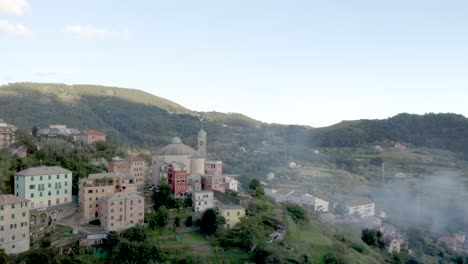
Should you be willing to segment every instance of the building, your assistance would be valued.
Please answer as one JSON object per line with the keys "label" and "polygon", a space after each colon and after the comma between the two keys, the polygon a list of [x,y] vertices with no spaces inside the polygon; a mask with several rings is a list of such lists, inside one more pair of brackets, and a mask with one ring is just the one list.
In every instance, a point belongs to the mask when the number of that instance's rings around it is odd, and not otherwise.
{"label": "building", "polygon": [[79,139],[82,145],[89,145],[93,144],[98,141],[106,141],[106,135],[103,133],[99,131],[95,130],[85,130],[79,135]]}
{"label": "building", "polygon": [[188,174],[184,164],[177,162],[173,162],[168,164],[164,164],[161,168],[161,172],[160,178],[167,180],[168,185],[172,187],[172,194],[176,197],[186,197],[189,189],[189,183]]}
{"label": "building", "polygon": [[8,194],[10,195],[0,195],[0,248],[4,249],[7,254],[17,254],[29,250],[30,246],[29,216],[28,199],[26,199]]}
{"label": "building", "polygon": [[133,156],[128,159],[130,166],[130,173],[134,178],[138,190],[142,190],[145,186],[145,182],[148,174],[148,169],[147,162],[140,156]]}
{"label": "building", "polygon": [[27,150],[28,150],[26,146],[14,143],[9,146],[8,149],[9,154],[13,156],[16,155],[20,158],[26,158],[27,156]]}
{"label": "building", "polygon": [[242,206],[236,205],[219,205],[218,209],[221,215],[225,218],[226,222],[224,226],[226,229],[230,229],[234,227],[239,221],[240,223],[240,218],[245,216],[245,210]]}
{"label": "building", "polygon": [[115,160],[117,161],[112,161],[108,163],[108,172],[111,173],[130,173],[131,169],[131,165],[130,165],[129,161],[125,160]]}
{"label": "building", "polygon": [[67,128],[66,125],[49,125],[49,128],[41,128],[37,131],[37,135],[38,137],[49,138],[70,138],[74,140],[76,140],[76,138],[80,133],[81,132],[77,129],[71,128]]}
{"label": "building", "polygon": [[360,217],[373,216],[375,216],[375,203],[370,200],[367,198],[357,198],[359,199],[349,200],[351,201],[346,201],[346,207],[349,215],[359,214]]}
{"label": "building", "polygon": [[203,212],[208,209],[213,207],[213,200],[214,198],[213,191],[196,191],[192,193],[192,197],[193,209],[196,212]]}
{"label": "building", "polygon": [[201,186],[202,190],[209,190],[223,192],[223,194],[226,190],[226,186],[225,177],[221,175],[203,175],[205,176],[201,176]]}
{"label": "building", "polygon": [[84,218],[89,221],[89,220],[99,218],[99,201],[105,197],[121,192],[136,193],[137,188],[133,178],[129,173],[100,173],[98,174],[90,174],[87,178],[79,180],[79,196],[78,194],[79,205],[83,213]]}
{"label": "building", "polygon": [[311,213],[324,212],[328,212],[329,202],[325,200],[316,197],[310,194],[292,190],[285,189],[277,190],[265,188],[265,194],[268,196],[273,198],[275,202],[279,203],[284,202],[289,202],[297,204],[303,206],[307,211]]}
{"label": "building", "polygon": [[148,172],[147,165],[146,161],[142,157],[138,156],[134,156],[124,160],[116,160],[109,162],[108,167],[108,172],[117,173],[128,173],[133,176],[138,190],[144,189],[146,176]]}
{"label": "building", "polygon": [[115,194],[102,198],[99,202],[99,218],[102,226],[106,228],[109,231],[116,231],[130,228],[138,224],[144,224],[144,197],[140,196],[135,193],[115,193]]}
{"label": "building", "polygon": [[234,178],[229,176],[225,176],[225,188],[226,190],[230,190],[236,192],[240,191],[239,190],[240,182]]}
{"label": "building", "polygon": [[223,173],[223,162],[221,161],[214,161],[210,160],[205,162],[205,174],[208,175],[222,175]]}
{"label": "building", "polygon": [[7,149],[14,141],[14,134],[16,130],[16,128],[15,127],[2,122],[0,122],[0,149]]}
{"label": "building", "polygon": [[395,237],[389,235],[388,235],[385,236],[384,234],[383,239],[387,245],[386,250],[387,248],[388,253],[392,254],[393,253],[400,253],[401,249],[401,246],[403,242],[402,240],[398,239]]}
{"label": "building", "polygon": [[203,175],[205,172],[205,158],[203,155],[203,151],[206,151],[206,135],[203,133],[199,133],[198,142],[198,150],[194,150],[194,149],[184,144],[180,138],[176,137],[172,139],[171,143],[156,151],[152,156],[152,168],[153,168],[151,180],[153,184],[158,184],[161,171],[161,166],[167,163],[177,162],[184,164],[186,168],[189,175]]}
{"label": "building", "polygon": [[63,168],[56,166],[49,167],[44,166],[38,167],[31,168],[15,173],[14,189],[16,196],[17,196],[30,200],[29,204],[31,209],[36,208],[40,208],[64,204],[72,202],[72,172]]}

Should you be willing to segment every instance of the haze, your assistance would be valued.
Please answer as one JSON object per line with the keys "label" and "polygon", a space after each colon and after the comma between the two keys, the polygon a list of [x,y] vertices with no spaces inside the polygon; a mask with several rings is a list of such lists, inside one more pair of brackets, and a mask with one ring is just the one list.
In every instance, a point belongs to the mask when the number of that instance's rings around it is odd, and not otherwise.
{"label": "haze", "polygon": [[307,1],[244,0],[232,1],[117,1],[0,0],[0,83],[24,81],[101,84],[141,89],[174,101],[194,110],[206,111],[239,112],[263,121],[281,123],[294,123],[315,126],[325,126],[344,120],[367,118],[383,118],[400,113],[453,112],[468,115],[464,102],[466,98],[468,61],[468,3],[464,1]]}

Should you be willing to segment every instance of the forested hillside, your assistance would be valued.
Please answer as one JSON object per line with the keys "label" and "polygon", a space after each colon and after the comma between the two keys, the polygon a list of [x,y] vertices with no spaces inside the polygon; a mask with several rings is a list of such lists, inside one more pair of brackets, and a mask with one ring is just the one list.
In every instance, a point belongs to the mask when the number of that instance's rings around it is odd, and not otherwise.
{"label": "forested hillside", "polygon": [[348,121],[324,128],[314,128],[303,126],[268,124],[252,119],[240,114],[227,114],[214,112],[202,113],[191,111],[171,101],[137,90],[102,86],[26,83],[16,83],[0,86],[0,118],[21,128],[29,129],[34,126],[44,127],[50,124],[60,123],[80,129],[93,128],[104,131],[112,138],[126,144],[151,149],[167,142],[174,136],[179,136],[189,144],[195,144],[195,135],[202,125],[209,134],[210,149],[238,149],[242,147],[252,151],[261,150],[278,153],[282,160],[293,159],[307,160],[309,151],[318,147],[349,147],[383,143],[387,141],[397,141],[419,147],[428,147],[448,150],[468,156],[468,119],[463,116],[454,114],[431,114],[421,115],[401,114],[385,120],[370,120]]}

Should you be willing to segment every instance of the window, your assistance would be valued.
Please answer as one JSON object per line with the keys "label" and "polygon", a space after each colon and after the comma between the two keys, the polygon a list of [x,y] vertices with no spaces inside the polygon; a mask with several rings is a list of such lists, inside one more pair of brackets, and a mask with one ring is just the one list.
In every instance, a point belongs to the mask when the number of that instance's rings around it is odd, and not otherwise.
{"label": "window", "polygon": [[[22,215],[24,217],[26,217],[26,212],[23,212]],[[2,220],[3,220],[3,219],[2,218]]]}
{"label": "window", "polygon": [[57,174],[56,179],[59,179],[60,177],[60,175],[58,175]]}
{"label": "window", "polygon": [[115,219],[114,218],[114,216],[111,216],[111,220]]}
{"label": "window", "polygon": [[51,183],[50,184],[49,182],[48,187],[51,188]]}
{"label": "window", "polygon": [[69,191],[65,189],[64,193],[65,192],[66,195],[68,192]]}
{"label": "window", "polygon": [[15,205],[13,203],[11,207],[13,209],[15,209]]}
{"label": "window", "polygon": [[32,181],[34,181],[34,177],[32,175],[31,180]]}
{"label": "window", "polygon": [[65,182],[64,185],[67,186],[68,186],[68,182]]}
{"label": "window", "polygon": [[30,191],[31,189],[35,189],[35,185],[30,185],[29,187]]}
{"label": "window", "polygon": [[96,204],[96,209],[98,206],[98,204]]}
{"label": "window", "polygon": [[48,195],[51,196],[51,191],[48,191]]}
{"label": "window", "polygon": [[13,240],[15,240],[15,236],[13,234],[12,239]]}
{"label": "window", "polygon": [[98,198],[97,196],[95,200],[96,200],[97,202]]}
{"label": "window", "polygon": [[4,215],[0,216],[0,221],[3,221],[4,220],[4,216],[2,216]]}
{"label": "window", "polygon": [[[41,193],[40,191],[40,197],[44,196],[43,195],[42,191]],[[50,196],[50,191],[49,194]]]}
{"label": "window", "polygon": [[111,213],[115,212],[114,211],[114,209],[111,209]]}
{"label": "window", "polygon": [[56,194],[59,195],[59,190],[58,191],[57,189]]}
{"label": "window", "polygon": [[66,180],[68,177],[68,175],[66,173],[65,176]]}
{"label": "window", "polygon": [[111,206],[114,206],[114,202],[111,202]]}
{"label": "window", "polygon": [[237,214],[237,216],[240,216],[240,211],[238,211]]}
{"label": "window", "polygon": [[4,206],[2,204],[0,207],[0,210],[4,210]]}
{"label": "window", "polygon": [[30,198],[34,198],[34,193],[31,193],[30,196]]}
{"label": "window", "polygon": [[40,180],[43,180],[43,176],[40,176]]}
{"label": "window", "polygon": [[51,175],[48,175],[48,179],[51,180]]}
{"label": "window", "polygon": [[91,198],[90,196],[89,201],[92,201],[92,197]]}
{"label": "window", "polygon": [[4,226],[0,226],[0,231],[4,231]]}
{"label": "window", "polygon": [[92,204],[91,205],[90,203],[89,208],[92,208]]}
{"label": "window", "polygon": [[230,216],[230,212],[225,213],[228,215],[226,216]]}

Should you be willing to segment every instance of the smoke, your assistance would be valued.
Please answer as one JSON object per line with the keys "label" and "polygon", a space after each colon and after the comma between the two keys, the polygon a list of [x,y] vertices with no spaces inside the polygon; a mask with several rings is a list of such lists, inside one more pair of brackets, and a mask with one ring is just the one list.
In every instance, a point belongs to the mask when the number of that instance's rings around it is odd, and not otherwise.
{"label": "smoke", "polygon": [[446,172],[434,173],[434,176],[428,176],[423,179],[418,179],[387,183],[372,195],[378,207],[390,214],[390,222],[400,228],[410,228],[415,227],[437,235],[457,232],[460,231],[468,231],[468,203],[468,193],[464,183],[457,173],[444,171]]}

